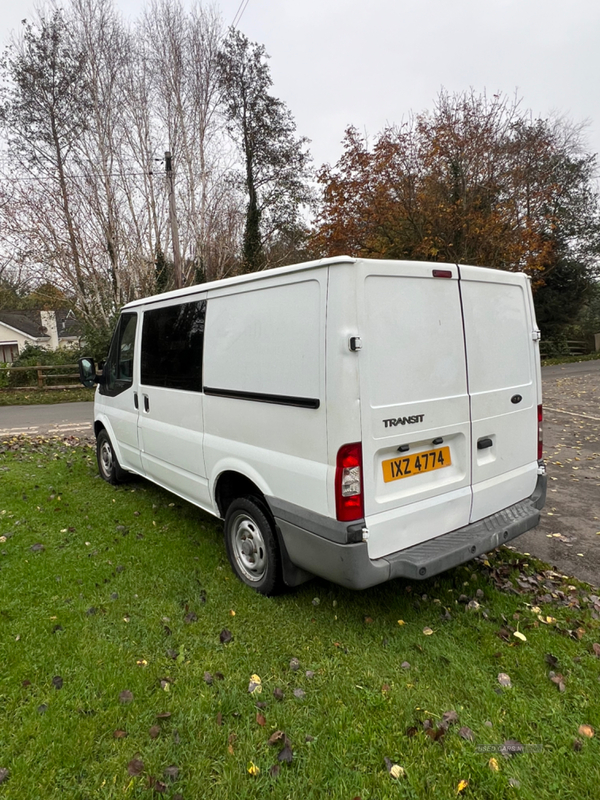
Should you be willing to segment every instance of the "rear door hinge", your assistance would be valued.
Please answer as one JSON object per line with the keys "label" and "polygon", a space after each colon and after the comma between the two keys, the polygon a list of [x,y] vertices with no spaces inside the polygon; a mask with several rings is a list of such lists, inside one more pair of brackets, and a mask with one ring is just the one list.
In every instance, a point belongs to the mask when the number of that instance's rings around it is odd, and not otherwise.
{"label": "rear door hinge", "polygon": [[360,337],[356,336],[351,336],[349,340],[348,344],[350,351],[356,352],[362,349],[362,341]]}
{"label": "rear door hinge", "polygon": [[533,341],[540,341],[541,339],[541,331],[538,329],[532,331],[532,337]]}

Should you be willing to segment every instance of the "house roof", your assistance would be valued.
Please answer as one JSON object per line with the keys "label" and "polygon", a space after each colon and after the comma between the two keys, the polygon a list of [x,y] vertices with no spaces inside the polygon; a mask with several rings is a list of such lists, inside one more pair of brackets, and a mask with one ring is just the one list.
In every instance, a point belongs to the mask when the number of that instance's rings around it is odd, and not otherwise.
{"label": "house roof", "polygon": [[4,323],[12,328],[17,330],[26,335],[35,338],[49,338],[46,333],[41,324],[39,311],[0,311],[0,322]]}
{"label": "house roof", "polygon": [[[41,324],[41,315],[39,310],[0,311],[0,322],[5,324],[32,338],[49,339],[46,328]],[[59,339],[67,337],[76,337],[81,335],[81,324],[76,318],[71,309],[60,309],[55,311],[56,320]]]}

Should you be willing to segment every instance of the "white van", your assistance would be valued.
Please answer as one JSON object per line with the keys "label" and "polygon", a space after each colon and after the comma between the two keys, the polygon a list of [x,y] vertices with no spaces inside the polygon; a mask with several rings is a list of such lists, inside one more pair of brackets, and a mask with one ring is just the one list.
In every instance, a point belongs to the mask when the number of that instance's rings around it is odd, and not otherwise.
{"label": "white van", "polygon": [[336,257],[204,284],[129,303],[122,311],[101,377],[96,378],[92,359],[80,361],[83,383],[99,382],[95,399],[95,430],[100,474],[112,484],[132,474],[143,476],[225,521],[225,541],[231,565],[240,579],[263,594],[273,594],[282,583],[294,587],[314,574],[359,590],[398,577],[427,578],[505,543],[537,525],[545,501],[546,477],[542,460],[540,347],[529,280],[525,275],[470,266]]}

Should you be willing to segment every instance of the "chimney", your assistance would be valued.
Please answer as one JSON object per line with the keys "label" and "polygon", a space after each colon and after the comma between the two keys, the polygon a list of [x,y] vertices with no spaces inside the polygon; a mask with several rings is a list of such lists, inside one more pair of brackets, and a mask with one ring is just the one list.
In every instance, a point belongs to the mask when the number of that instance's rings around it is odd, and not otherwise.
{"label": "chimney", "polygon": [[42,327],[45,328],[46,332],[50,339],[47,345],[48,349],[53,350],[57,350],[59,346],[57,324],[55,311],[51,310],[52,311],[40,311],[40,319]]}

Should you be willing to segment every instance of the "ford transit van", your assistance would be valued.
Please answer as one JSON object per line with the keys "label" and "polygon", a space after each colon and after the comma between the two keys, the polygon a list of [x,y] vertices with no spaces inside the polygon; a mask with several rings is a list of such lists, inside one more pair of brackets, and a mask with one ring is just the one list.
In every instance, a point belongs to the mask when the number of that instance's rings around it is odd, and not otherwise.
{"label": "ford transit van", "polygon": [[512,540],[538,523],[547,488],[542,453],[542,410],[539,342],[529,278],[523,274],[461,265],[336,257],[194,286],[132,302],[122,309],[101,377],[90,358],[79,362],[83,383],[97,382],[94,425],[100,474],[112,484],[138,474],[224,520],[226,549],[233,569],[244,583],[267,595],[316,575],[358,590],[398,577],[425,579]]}

